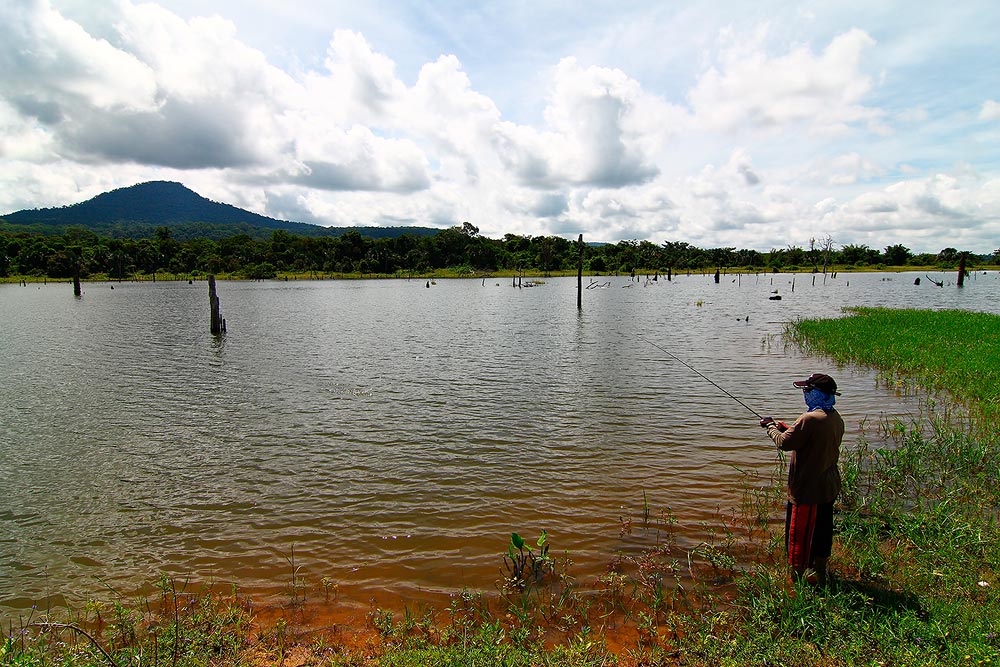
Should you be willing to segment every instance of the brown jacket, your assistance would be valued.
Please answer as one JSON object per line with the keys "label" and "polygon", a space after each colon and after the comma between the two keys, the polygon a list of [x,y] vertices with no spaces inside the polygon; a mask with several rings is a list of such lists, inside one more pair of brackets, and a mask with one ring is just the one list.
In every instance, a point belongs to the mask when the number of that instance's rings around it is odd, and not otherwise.
{"label": "brown jacket", "polygon": [[833,502],[841,490],[841,481],[838,467],[839,451],[845,428],[843,419],[836,410],[827,411],[816,409],[803,414],[784,432],[774,422],[767,427],[767,433],[781,450],[793,452],[788,475],[788,497],[793,504],[820,504]]}

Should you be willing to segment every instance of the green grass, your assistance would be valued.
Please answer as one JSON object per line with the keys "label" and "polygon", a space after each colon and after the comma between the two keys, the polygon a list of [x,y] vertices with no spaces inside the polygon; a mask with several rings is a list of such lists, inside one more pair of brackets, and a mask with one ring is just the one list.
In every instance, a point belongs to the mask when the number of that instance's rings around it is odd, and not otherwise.
{"label": "green grass", "polygon": [[[640,554],[619,554],[596,582],[576,582],[567,553],[550,558],[545,537],[527,543],[545,563],[493,595],[465,591],[447,609],[372,609],[364,628],[315,628],[298,622],[308,605],[331,605],[329,581],[320,589],[293,588],[291,602],[276,618],[255,617],[251,603],[237,594],[189,593],[164,577],[156,600],[92,602],[53,626],[49,617],[25,619],[0,636],[0,666],[165,665],[173,666],[298,664],[345,666],[499,665],[503,666],[692,665],[828,666],[993,665],[1000,662],[1000,447],[995,409],[998,318],[970,313],[864,309],[838,320],[794,323],[785,334],[813,352],[882,369],[887,380],[931,387],[962,397],[969,411],[955,411],[941,400],[927,401],[918,417],[865,422],[857,442],[846,443],[840,460],[845,485],[837,506],[831,585],[822,590],[791,583],[782,558],[782,535],[774,520],[783,514],[783,469],[767,475],[745,474],[741,506],[719,516],[710,542],[682,549],[674,538],[675,520],[668,507],[657,510],[642,493],[640,521],[622,517],[622,532],[645,530],[657,545]],[[503,561],[503,540],[498,538],[498,565],[532,564],[522,541],[512,537]]]}
{"label": "green grass", "polygon": [[843,319],[799,321],[793,324],[788,334],[808,351],[827,355],[842,363],[853,363],[879,369],[889,381],[896,384],[913,383],[925,388],[948,391],[954,400],[985,411],[985,417],[995,419],[1000,415],[1000,315],[953,310],[899,310],[880,308],[855,308]]}

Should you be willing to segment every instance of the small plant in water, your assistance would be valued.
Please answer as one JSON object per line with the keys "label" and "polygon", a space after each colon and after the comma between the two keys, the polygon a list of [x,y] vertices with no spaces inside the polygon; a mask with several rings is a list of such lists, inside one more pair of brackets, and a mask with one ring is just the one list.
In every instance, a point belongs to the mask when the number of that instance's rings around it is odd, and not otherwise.
{"label": "small plant in water", "polygon": [[541,583],[554,572],[554,562],[548,554],[549,550],[546,531],[542,530],[536,544],[538,551],[534,551],[519,534],[512,532],[508,552],[503,559],[503,578],[501,588],[503,592],[514,591],[525,591],[537,584]]}
{"label": "small plant in water", "polygon": [[339,591],[339,584],[334,581],[331,577],[325,576],[321,578],[321,585],[324,591],[324,597],[327,602],[330,600],[331,591],[332,591],[335,599]]}
{"label": "small plant in water", "polygon": [[300,573],[302,566],[295,563],[294,544],[291,547],[290,555],[284,559],[289,563],[291,574],[289,592],[290,607],[301,607],[305,602],[305,592],[306,582],[304,577]]}

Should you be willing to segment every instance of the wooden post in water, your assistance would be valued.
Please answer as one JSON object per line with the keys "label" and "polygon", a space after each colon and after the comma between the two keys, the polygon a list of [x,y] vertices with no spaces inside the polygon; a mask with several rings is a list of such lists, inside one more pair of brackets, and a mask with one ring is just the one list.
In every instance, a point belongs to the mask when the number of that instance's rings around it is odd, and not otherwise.
{"label": "wooden post in water", "polygon": [[74,290],[74,297],[81,297],[82,294],[80,280],[80,276],[79,265],[74,270],[73,280]]}
{"label": "wooden post in water", "polygon": [[221,318],[220,309],[220,301],[217,295],[215,275],[209,275],[208,281],[209,285],[210,317],[210,326],[212,335],[219,335],[225,331],[225,321]]}
{"label": "wooden post in water", "polygon": [[964,287],[964,283],[966,270],[966,258],[964,252],[960,257],[958,271],[958,278],[957,283],[958,287]]}
{"label": "wooden post in water", "polygon": [[583,234],[581,233],[578,240],[578,293],[577,304],[578,310],[582,310],[582,277],[583,257],[584,251]]}

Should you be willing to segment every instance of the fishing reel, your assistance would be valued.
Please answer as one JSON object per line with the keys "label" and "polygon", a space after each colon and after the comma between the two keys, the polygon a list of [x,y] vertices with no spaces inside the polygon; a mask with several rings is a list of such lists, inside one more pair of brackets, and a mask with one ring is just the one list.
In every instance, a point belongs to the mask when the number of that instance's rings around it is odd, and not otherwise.
{"label": "fishing reel", "polygon": [[761,418],[759,423],[762,428],[767,428],[773,424],[779,431],[784,431],[788,430],[787,424],[781,421],[774,420],[772,417],[765,417]]}

